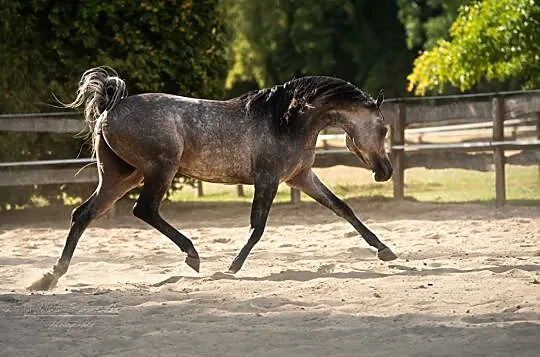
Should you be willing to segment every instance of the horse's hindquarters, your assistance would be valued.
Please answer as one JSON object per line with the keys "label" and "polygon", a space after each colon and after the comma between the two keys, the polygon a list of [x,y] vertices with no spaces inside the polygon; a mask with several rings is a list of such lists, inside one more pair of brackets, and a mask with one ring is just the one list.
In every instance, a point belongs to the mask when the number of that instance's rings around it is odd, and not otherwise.
{"label": "horse's hindquarters", "polygon": [[101,131],[104,138],[108,145],[117,156],[130,165],[142,172],[147,172],[164,162],[178,166],[183,148],[183,141],[177,130],[174,119],[170,117],[164,117],[156,107],[138,103],[132,99],[136,97],[127,97],[103,119]]}

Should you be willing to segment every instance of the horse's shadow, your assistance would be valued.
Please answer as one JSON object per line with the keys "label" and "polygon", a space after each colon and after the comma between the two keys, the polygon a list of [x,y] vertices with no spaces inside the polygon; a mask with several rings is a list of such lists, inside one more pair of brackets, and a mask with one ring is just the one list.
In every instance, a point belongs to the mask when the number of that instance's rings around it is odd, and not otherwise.
{"label": "horse's shadow", "polygon": [[[428,276],[450,274],[458,274],[484,271],[488,271],[499,274],[515,269],[531,272],[540,272],[540,265],[536,264],[525,264],[523,265],[501,265],[469,269],[461,269],[449,267],[435,268],[425,268],[421,270],[404,265],[390,265],[389,267],[396,270],[396,272],[382,273],[365,270],[356,269],[348,272],[329,272],[323,269],[318,269],[317,271],[299,270],[295,270],[291,269],[259,277],[251,276],[237,276],[232,274],[219,272],[213,274],[205,279],[220,280],[259,281],[296,281],[303,282],[323,278],[346,279],[372,279],[383,278],[393,276]],[[183,279],[201,279],[198,277],[176,276],[172,276],[153,285],[159,286],[176,283]]]}

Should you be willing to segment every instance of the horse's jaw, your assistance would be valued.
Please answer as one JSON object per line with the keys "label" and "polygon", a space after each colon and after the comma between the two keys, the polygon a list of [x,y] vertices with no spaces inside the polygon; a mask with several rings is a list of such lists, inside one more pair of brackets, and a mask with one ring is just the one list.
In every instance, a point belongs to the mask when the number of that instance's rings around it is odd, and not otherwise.
{"label": "horse's jaw", "polygon": [[378,182],[383,182],[389,180],[391,177],[393,172],[393,168],[390,160],[386,152],[380,153],[377,152],[373,153],[366,153],[359,149],[352,139],[347,135],[346,139],[346,145],[349,150],[358,158],[361,164],[361,167],[371,170],[374,174],[374,180]]}

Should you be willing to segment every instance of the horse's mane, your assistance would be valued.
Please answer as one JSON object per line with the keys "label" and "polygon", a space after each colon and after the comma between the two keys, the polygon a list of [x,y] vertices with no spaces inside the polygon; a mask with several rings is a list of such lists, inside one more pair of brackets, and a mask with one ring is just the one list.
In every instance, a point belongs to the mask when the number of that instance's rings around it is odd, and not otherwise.
{"label": "horse's mane", "polygon": [[368,95],[354,85],[344,80],[332,77],[322,76],[310,76],[294,79],[283,84],[250,92],[238,98],[245,102],[245,106],[248,114],[263,115],[271,115],[273,123],[280,127],[286,127],[292,125],[299,116],[309,109],[314,107],[315,102],[321,106],[334,102],[338,103],[349,102],[357,102],[367,107],[376,107],[375,101]]}

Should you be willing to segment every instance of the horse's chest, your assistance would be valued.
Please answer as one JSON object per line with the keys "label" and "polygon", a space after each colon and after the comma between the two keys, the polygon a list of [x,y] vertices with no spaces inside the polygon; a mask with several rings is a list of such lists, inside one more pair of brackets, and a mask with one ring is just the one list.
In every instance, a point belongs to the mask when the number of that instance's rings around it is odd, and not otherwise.
{"label": "horse's chest", "polygon": [[315,159],[315,154],[314,150],[304,150],[289,154],[289,160],[285,162],[281,171],[280,178],[281,181],[287,181],[291,179],[301,172],[308,168],[312,167]]}

